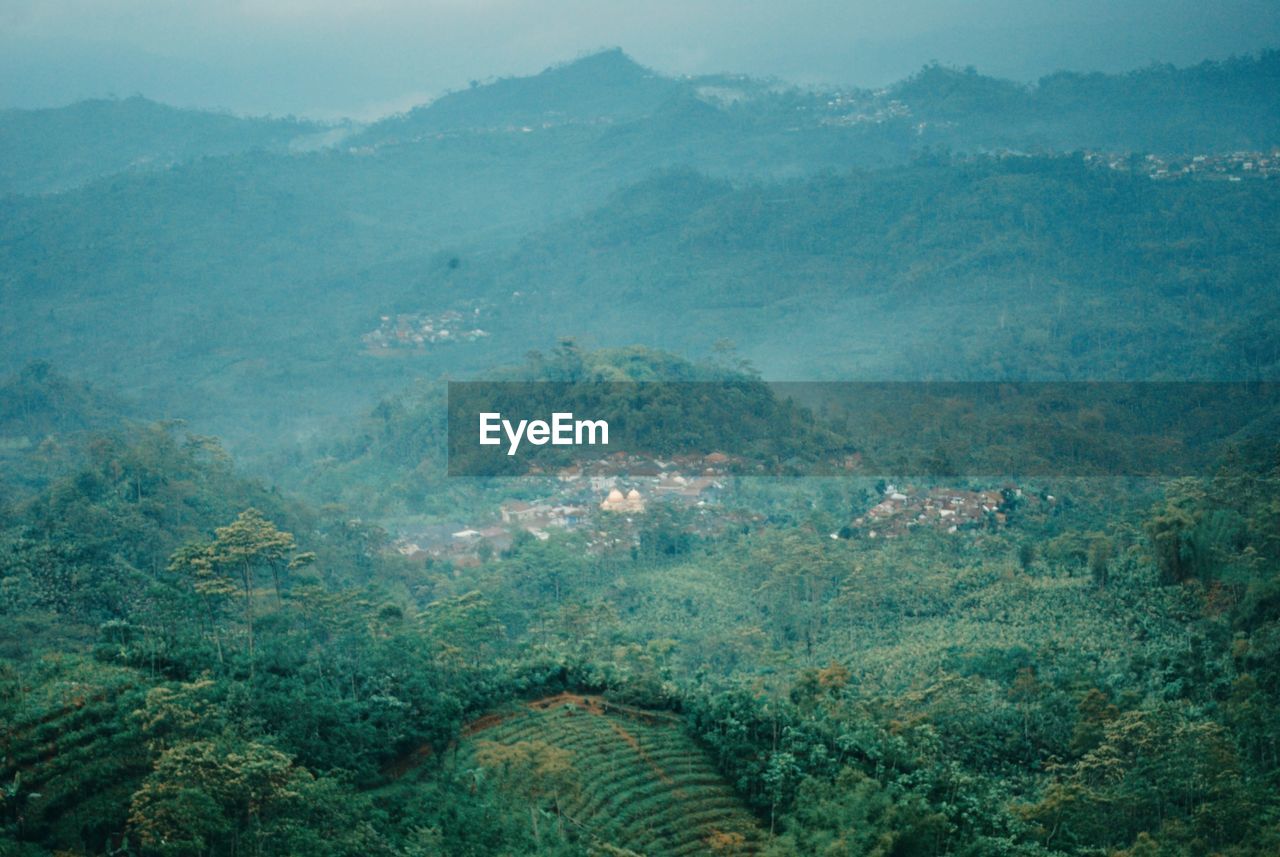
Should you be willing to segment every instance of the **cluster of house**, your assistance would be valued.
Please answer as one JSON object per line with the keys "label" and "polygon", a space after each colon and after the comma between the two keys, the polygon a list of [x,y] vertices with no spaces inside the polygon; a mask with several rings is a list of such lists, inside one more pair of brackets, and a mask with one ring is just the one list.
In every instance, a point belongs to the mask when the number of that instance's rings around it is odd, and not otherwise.
{"label": "cluster of house", "polygon": [[578,525],[586,511],[583,507],[559,503],[554,504],[547,502],[529,503],[517,501],[501,506],[500,520],[477,528],[466,526],[460,529],[438,528],[418,534],[415,541],[403,540],[397,545],[399,552],[412,559],[449,558],[458,566],[478,563],[480,550],[486,547],[496,553],[509,549],[519,531],[527,532],[535,538],[545,541],[550,538],[550,532],[557,528],[567,529]]}
{"label": "cluster of house", "polygon": [[571,490],[576,486],[597,493],[611,490],[625,484],[635,489],[643,489],[657,496],[671,497],[694,504],[706,504],[721,489],[731,460],[726,454],[715,452],[705,455],[684,455],[661,459],[619,452],[595,461],[582,462],[563,468],[556,473],[557,480]]}
{"label": "cluster of house", "polygon": [[1130,155],[1100,152],[1087,152],[1084,157],[1086,163],[1116,171],[1137,172],[1158,180],[1185,177],[1207,178],[1231,181],[1242,181],[1246,178],[1268,178],[1280,174],[1280,146],[1268,152],[1242,151],[1225,154],[1200,154],[1188,157],[1166,157],[1154,154]]}
{"label": "cluster of house", "polygon": [[714,452],[707,455],[683,455],[664,460],[624,453],[616,453],[599,460],[571,465],[557,472],[556,477],[563,490],[593,497],[605,495],[598,505],[599,511],[611,513],[642,513],[650,501],[673,502],[689,507],[704,507],[717,503],[724,486],[728,466],[733,462],[723,453]]}
{"label": "cluster of house", "polygon": [[[1022,490],[1013,486],[995,490],[971,490],[946,487],[937,487],[924,491],[888,485],[884,489],[881,500],[861,516],[855,518],[845,534],[850,537],[895,538],[921,527],[952,533],[968,530],[1001,527],[1007,524],[1010,510],[1016,505],[1031,498],[1024,498]],[[1054,502],[1050,495],[1046,501]],[[832,534],[837,539],[841,534]]]}
{"label": "cluster of house", "polygon": [[608,457],[563,468],[553,475],[551,497],[533,501],[513,500],[500,505],[497,520],[476,526],[440,525],[425,528],[399,540],[394,547],[399,553],[414,560],[448,559],[456,565],[476,564],[483,549],[498,553],[510,547],[516,535],[524,531],[540,540],[547,540],[555,530],[597,529],[607,518],[620,525],[625,533],[635,530],[639,520],[632,520],[656,504],[670,503],[704,511],[718,503],[724,489],[725,467],[731,463],[729,457],[717,452],[706,456],[683,456],[666,460],[616,453]]}
{"label": "cluster of house", "polygon": [[474,325],[483,312],[478,305],[466,312],[451,310],[436,314],[413,314],[381,315],[378,328],[362,335],[361,340],[368,349],[375,352],[393,349],[423,349],[430,345],[463,342],[473,342],[490,336],[488,332]]}
{"label": "cluster of house", "polygon": [[548,536],[548,531],[555,528],[573,528],[586,519],[589,509],[587,505],[553,499],[533,502],[513,501],[500,506],[500,518],[502,526],[523,529],[544,541]]}
{"label": "cluster of house", "polygon": [[893,99],[886,101],[882,99],[882,92],[873,93],[870,98],[864,93],[847,94],[838,92],[832,94],[824,104],[827,115],[819,120],[821,124],[835,126],[849,126],[867,124],[882,124],[891,120],[911,116],[910,106],[899,100]]}

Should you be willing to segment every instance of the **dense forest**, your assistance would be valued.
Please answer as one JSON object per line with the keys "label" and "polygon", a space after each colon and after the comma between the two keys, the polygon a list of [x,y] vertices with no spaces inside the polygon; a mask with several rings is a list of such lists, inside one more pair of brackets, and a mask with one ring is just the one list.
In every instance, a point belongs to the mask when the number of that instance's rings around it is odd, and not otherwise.
{"label": "dense forest", "polygon": [[[324,855],[914,855],[1135,857],[1280,854],[1280,417],[1263,385],[1280,379],[1280,166],[1276,52],[1182,69],[1154,66],[1123,75],[1056,74],[1030,87],[935,65],[886,90],[820,90],[734,76],[663,78],[612,50],[535,75],[480,84],[364,127],[181,111],[137,99],[0,113],[0,733],[0,857]],[[551,410],[571,384],[583,409],[608,406],[628,427],[625,453],[543,458],[534,476],[451,476],[449,381],[515,383]],[[997,449],[1009,472],[968,472],[951,441],[968,426],[954,397],[926,407],[888,389],[873,409],[901,412],[879,422],[788,398],[777,380],[1054,383],[964,445]],[[1150,419],[1176,409],[1202,430],[1195,452],[1086,396],[1094,380],[1132,382]],[[1081,472],[1041,466],[1045,440],[1086,450],[1111,444],[1164,457],[1164,469]],[[1250,404],[1227,416],[1195,391],[1150,382],[1237,382]],[[710,384],[720,398],[691,408],[661,384]]]}

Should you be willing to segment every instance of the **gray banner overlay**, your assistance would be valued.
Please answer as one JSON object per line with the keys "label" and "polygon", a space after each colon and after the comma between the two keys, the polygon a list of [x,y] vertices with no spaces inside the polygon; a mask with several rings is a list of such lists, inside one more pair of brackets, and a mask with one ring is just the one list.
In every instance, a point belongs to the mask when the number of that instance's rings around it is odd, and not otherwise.
{"label": "gray banner overlay", "polygon": [[1280,384],[1269,382],[777,382],[735,379],[722,381],[636,382],[450,382],[448,393],[449,474],[454,476],[545,475],[585,466],[625,470],[673,464],[746,475],[979,476],[1174,476],[1212,473],[1233,445],[1280,441]]}

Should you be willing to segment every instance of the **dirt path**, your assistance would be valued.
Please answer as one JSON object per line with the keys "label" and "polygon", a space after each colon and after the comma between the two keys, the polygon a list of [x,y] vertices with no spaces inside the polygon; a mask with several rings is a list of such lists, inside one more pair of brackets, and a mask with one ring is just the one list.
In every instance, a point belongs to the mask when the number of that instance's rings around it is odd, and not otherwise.
{"label": "dirt path", "polygon": [[510,712],[492,712],[481,717],[463,726],[460,732],[461,737],[465,738],[473,736],[477,733],[496,726],[508,719],[513,714]]}
{"label": "dirt path", "polygon": [[526,704],[534,710],[543,711],[562,705],[573,705],[591,714],[600,715],[605,714],[603,700],[600,696],[572,694],[566,691],[556,695],[530,701]]}
{"label": "dirt path", "polygon": [[674,781],[662,767],[652,760],[651,756],[641,747],[638,740],[629,732],[616,722],[609,721],[610,726],[637,754],[650,769],[664,784],[671,785]]}

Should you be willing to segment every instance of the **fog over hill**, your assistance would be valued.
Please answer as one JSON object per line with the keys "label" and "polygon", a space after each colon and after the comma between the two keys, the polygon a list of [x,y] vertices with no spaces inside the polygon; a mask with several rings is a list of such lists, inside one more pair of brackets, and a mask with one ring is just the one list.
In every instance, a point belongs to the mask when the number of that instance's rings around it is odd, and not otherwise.
{"label": "fog over hill", "polygon": [[85,98],[138,93],[179,106],[227,107],[238,112],[370,119],[478,81],[533,75],[552,60],[579,57],[619,43],[642,63],[670,76],[739,72],[809,85],[883,87],[934,60],[1026,83],[1061,70],[1120,72],[1154,62],[1182,65],[1246,54],[1280,44],[1280,15],[1273,4],[1251,0],[1224,0],[1211,4],[1182,0],[1080,0],[1076,2],[981,0],[966,4],[913,0],[889,5],[843,0],[797,0],[788,4],[711,0],[693,4],[656,0],[643,8],[615,2],[583,4],[574,0],[505,0],[501,3],[462,4],[440,0],[383,0],[369,7],[324,0],[264,0],[251,4],[198,2],[168,4],[107,0],[88,5],[67,0],[13,0],[0,13],[0,106],[45,107]]}
{"label": "fog over hill", "polygon": [[[0,111],[0,192],[59,191],[120,170],[160,170],[196,158],[259,150],[303,154],[320,148],[367,153],[392,145],[444,146],[443,140],[491,150],[496,162],[519,160],[529,144],[510,141],[511,135],[554,133],[550,145],[598,170],[621,168],[620,177],[663,166],[691,166],[723,174],[767,176],[903,162],[914,152],[939,147],[962,152],[1008,149],[1042,152],[1087,149],[1193,154],[1269,148],[1277,137],[1280,52],[1183,68],[1152,66],[1121,75],[1057,73],[1029,86],[934,64],[884,89],[804,87],[734,75],[669,78],[641,66],[617,48],[547,68],[542,74],[481,83],[363,127],[349,122],[328,125],[168,108],[141,98],[85,102],[53,110]],[[424,150],[422,156],[448,168],[448,159]]]}
{"label": "fog over hill", "polygon": [[[416,377],[475,371],[566,335],[607,346],[637,341],[699,353],[730,337],[772,377],[1026,374],[1059,377],[1235,373],[1260,364],[1235,352],[1241,327],[1268,316],[1265,243],[1274,195],[1265,153],[1280,136],[1280,53],[1183,69],[1150,68],[1120,76],[1056,75],[1033,88],[934,65],[887,90],[822,92],[733,76],[665,79],[614,49],[523,77],[477,86],[361,129],[176,110],[139,99],[3,114],[0,171],[18,188],[45,192],[0,199],[6,372],[36,358],[75,366],[88,348],[97,358],[84,371],[164,404],[165,413],[203,419],[233,438],[243,417],[293,433],[338,417]],[[486,339],[378,358],[361,343],[382,315],[470,312]],[[1096,355],[1136,307],[1166,327],[1122,359]],[[988,335],[983,358],[948,363],[941,354],[968,354],[994,304],[1012,321]],[[1213,264],[1161,261],[1156,246],[1202,246]],[[906,355],[872,345],[876,328],[921,345]],[[1112,334],[1066,307],[1104,313]],[[1188,337],[1182,358],[1162,356],[1174,337]],[[801,329],[809,335],[803,353],[787,346]],[[1175,184],[1154,184],[1155,163]],[[1031,346],[1033,362],[1009,357]]]}

